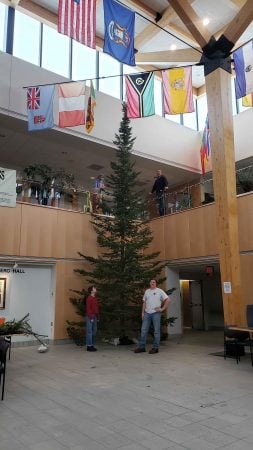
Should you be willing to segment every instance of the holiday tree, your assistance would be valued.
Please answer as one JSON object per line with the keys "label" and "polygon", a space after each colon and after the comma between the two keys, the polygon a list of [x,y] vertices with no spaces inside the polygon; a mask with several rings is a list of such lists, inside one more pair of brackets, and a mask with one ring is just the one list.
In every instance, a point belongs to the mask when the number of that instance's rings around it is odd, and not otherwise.
{"label": "holiday tree", "polygon": [[[144,291],[149,285],[149,280],[158,277],[165,265],[158,260],[159,252],[149,253],[148,248],[153,238],[152,233],[148,225],[143,219],[144,205],[141,194],[137,189],[138,173],[135,169],[135,164],[132,157],[132,151],[135,138],[133,138],[130,123],[126,113],[126,105],[123,103],[123,115],[118,133],[115,138],[116,152],[116,161],[111,163],[112,174],[107,178],[106,185],[111,194],[112,200],[111,209],[113,216],[94,215],[92,220],[97,236],[97,241],[99,248],[99,254],[97,258],[80,254],[84,259],[90,269],[76,270],[85,277],[87,283],[97,286],[100,303],[101,316],[100,321],[100,332],[105,337],[112,337],[135,336],[140,325],[142,300]],[[84,312],[84,305],[85,291],[81,291],[79,299],[71,299],[81,316]],[[83,327],[84,323],[79,322],[76,326]],[[73,322],[68,331],[72,328],[73,333]],[[164,281],[160,278],[158,282]]]}

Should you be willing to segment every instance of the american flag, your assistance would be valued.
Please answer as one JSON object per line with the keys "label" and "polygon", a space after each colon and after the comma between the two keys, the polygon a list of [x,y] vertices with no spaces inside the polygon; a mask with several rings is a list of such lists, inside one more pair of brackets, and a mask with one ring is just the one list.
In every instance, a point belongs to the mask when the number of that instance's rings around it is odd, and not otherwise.
{"label": "american flag", "polygon": [[96,0],[59,0],[58,15],[58,32],[68,36],[73,39],[91,48],[95,48],[96,44],[96,38],[95,40],[96,30]]}
{"label": "american flag", "polygon": [[31,110],[35,110],[40,108],[40,88],[38,87],[32,87],[27,89],[27,108]]}

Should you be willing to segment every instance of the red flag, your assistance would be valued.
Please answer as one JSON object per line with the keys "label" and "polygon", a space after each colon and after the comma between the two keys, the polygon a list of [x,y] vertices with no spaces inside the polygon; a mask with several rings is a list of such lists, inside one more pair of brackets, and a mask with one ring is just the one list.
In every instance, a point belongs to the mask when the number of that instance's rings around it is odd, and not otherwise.
{"label": "red flag", "polygon": [[68,36],[77,41],[89,47],[94,48],[96,47],[96,41],[95,37],[96,33],[96,0],[59,0],[58,15],[58,32]]}

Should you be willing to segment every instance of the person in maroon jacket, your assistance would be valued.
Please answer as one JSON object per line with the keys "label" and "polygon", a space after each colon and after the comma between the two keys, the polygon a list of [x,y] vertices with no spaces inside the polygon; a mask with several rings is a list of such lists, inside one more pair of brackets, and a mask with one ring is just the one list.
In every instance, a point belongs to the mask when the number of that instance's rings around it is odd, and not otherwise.
{"label": "person in maroon jacket", "polygon": [[97,351],[97,347],[96,349],[94,345],[95,343],[95,338],[97,331],[97,322],[99,319],[99,308],[98,299],[96,295],[96,288],[95,286],[91,286],[87,289],[89,294],[86,300],[86,341],[87,351],[93,352]]}

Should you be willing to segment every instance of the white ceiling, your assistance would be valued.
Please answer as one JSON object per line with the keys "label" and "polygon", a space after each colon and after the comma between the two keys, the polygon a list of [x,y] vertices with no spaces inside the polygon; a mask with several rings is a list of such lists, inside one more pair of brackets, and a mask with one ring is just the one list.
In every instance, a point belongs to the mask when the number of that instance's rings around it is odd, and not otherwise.
{"label": "white ceiling", "polygon": [[[192,7],[201,19],[208,17],[210,21],[207,27],[209,31],[213,34],[218,32],[222,33],[225,27],[234,17],[239,10],[243,0],[194,0],[190,2]],[[138,53],[149,52],[155,52],[169,50],[171,45],[175,43],[178,49],[186,48],[190,48],[187,42],[187,35],[189,44],[189,37],[193,46],[198,47],[197,43],[194,46],[194,40],[185,26],[175,13],[170,23],[171,27],[167,27],[167,31],[162,31],[157,28],[157,33],[149,42],[142,45],[138,49]],[[141,17],[138,12],[150,19],[154,22],[154,17],[156,13],[163,14],[169,6],[169,1],[165,0],[141,0],[140,2],[132,0],[122,0],[120,1],[133,9],[136,3],[136,28],[135,37],[141,36],[146,27],[150,26],[150,22]],[[103,0],[97,0],[97,36],[103,38],[104,32],[103,5]],[[57,15],[58,7],[58,0],[31,0],[35,3],[47,9]],[[193,86],[198,88],[204,84],[204,74],[202,66],[193,69]],[[148,64],[156,68],[161,68],[170,67],[178,65],[188,65],[189,61],[182,62],[178,64],[175,57],[175,61],[159,63],[155,64],[148,60]],[[253,37],[253,25],[251,24],[240,40],[240,44]],[[179,41],[176,37],[169,34],[168,31],[176,35],[179,30],[183,31],[180,36],[185,42]],[[147,6],[154,13],[152,18],[151,14],[142,10],[141,5]],[[200,61],[201,54],[196,62]],[[173,26],[177,27],[176,32]]]}

